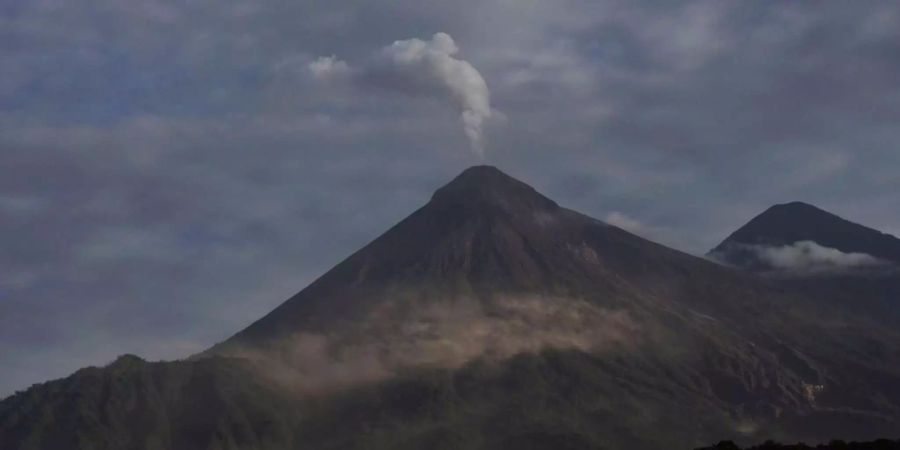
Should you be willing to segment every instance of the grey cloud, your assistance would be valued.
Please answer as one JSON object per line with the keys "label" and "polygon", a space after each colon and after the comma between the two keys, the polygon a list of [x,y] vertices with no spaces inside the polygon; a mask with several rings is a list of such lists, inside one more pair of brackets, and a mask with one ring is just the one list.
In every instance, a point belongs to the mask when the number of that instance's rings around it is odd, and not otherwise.
{"label": "grey cloud", "polygon": [[742,245],[753,252],[759,259],[763,263],[775,270],[789,272],[802,275],[807,274],[836,273],[860,269],[869,269],[889,266],[889,263],[873,256],[862,253],[846,253],[834,248],[826,247],[812,241],[799,241],[793,244],[782,246]]}
{"label": "grey cloud", "polygon": [[315,78],[322,80],[327,80],[341,77],[346,75],[349,71],[349,67],[344,61],[338,60],[333,54],[332,56],[320,57],[308,64],[308,69]]}
{"label": "grey cloud", "polygon": [[[97,126],[20,128],[0,137],[0,164],[9,175],[0,182],[6,192],[29,192],[29,197],[15,196],[0,227],[4,251],[0,258],[5,276],[0,286],[0,353],[6,368],[3,390],[26,387],[30,383],[64,375],[84,365],[104,363],[127,351],[152,359],[184,357],[218,341],[253,321],[423,202],[434,180],[450,175],[435,176],[432,168],[417,167],[416,150],[390,150],[407,162],[382,166],[377,176],[387,176],[388,190],[370,185],[372,178],[360,170],[373,165],[372,154],[345,155],[332,153],[332,147],[315,144],[338,128],[314,116],[306,118],[217,121],[152,120],[153,126]],[[365,136],[406,134],[374,121],[350,121]],[[289,163],[299,150],[317,164]],[[387,205],[373,211],[367,204]],[[273,167],[265,159],[284,162]]]}

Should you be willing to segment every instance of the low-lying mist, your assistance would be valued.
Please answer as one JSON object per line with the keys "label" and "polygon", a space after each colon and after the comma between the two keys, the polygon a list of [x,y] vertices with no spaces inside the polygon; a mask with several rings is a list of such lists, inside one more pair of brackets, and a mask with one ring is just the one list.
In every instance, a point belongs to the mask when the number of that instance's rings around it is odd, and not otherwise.
{"label": "low-lying mist", "polygon": [[414,368],[458,368],[474,360],[499,362],[520,353],[540,351],[547,348],[572,349],[595,353],[631,348],[642,340],[641,328],[629,312],[621,309],[608,309],[580,299],[529,295],[496,297],[486,301],[469,298],[444,301],[431,300],[411,303],[411,299],[397,299],[376,307],[366,319],[348,327],[326,333],[298,332],[259,346],[244,346],[228,349],[225,355],[244,359],[256,368],[264,379],[300,394],[326,393],[356,385],[377,382]]}

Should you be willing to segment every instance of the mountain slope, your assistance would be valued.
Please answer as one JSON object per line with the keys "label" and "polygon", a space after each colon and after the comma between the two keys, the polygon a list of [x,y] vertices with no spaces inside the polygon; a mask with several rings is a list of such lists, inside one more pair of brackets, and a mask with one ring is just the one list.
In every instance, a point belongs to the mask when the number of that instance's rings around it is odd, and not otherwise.
{"label": "mountain slope", "polygon": [[[748,304],[764,303],[765,288],[747,277],[701,259],[655,244],[612,226],[557,205],[528,186],[489,166],[478,166],[469,169],[435,193],[431,201],[255,323],[212,350],[216,353],[240,346],[263,346],[299,332],[336,331],[379,313],[393,314],[393,308],[411,306],[418,308],[426,305],[472,300],[480,306],[492,307],[505,297],[584,299],[589,296],[592,304],[607,307],[630,307],[650,303],[697,305],[709,309],[735,312]],[[725,293],[734,289],[745,291],[725,302]],[[701,286],[711,292],[697,292],[701,280],[716,279]]]}
{"label": "mountain slope", "polygon": [[293,428],[298,418],[297,405],[279,392],[258,382],[256,377],[241,362],[215,358],[190,362],[149,363],[127,354],[104,368],[85,368],[64,379],[37,385],[25,392],[18,393],[0,402],[0,449],[192,449],[235,448],[292,448]]}
{"label": "mountain slope", "polygon": [[550,292],[602,287],[613,292],[623,288],[623,280],[651,265],[664,270],[689,258],[572,211],[562,208],[523,183],[509,177],[493,167],[481,166],[469,169],[436,192],[429,203],[327,273],[308,287],[229,341],[263,339],[303,327],[319,327],[332,321],[345,321],[348,316],[365,312],[399,285],[406,291],[425,290],[424,297],[444,293],[451,296],[476,295],[486,292]]}
{"label": "mountain slope", "polygon": [[[169,363],[132,362],[124,372],[118,363],[36,387],[0,402],[0,446],[43,449],[67,439],[71,448],[602,448],[655,449],[671,441],[677,449],[727,439],[783,438],[787,439],[870,438],[900,427],[900,333],[868,316],[823,308],[816,297],[658,245],[561,206],[494,167],[471,167],[435,193],[428,203],[248,328],[188,361]],[[119,417],[152,417],[151,423],[165,424],[146,430],[140,422]],[[210,410],[192,410],[195,404],[214,405]],[[183,373],[197,374],[185,385]],[[128,441],[112,436],[143,436]]]}

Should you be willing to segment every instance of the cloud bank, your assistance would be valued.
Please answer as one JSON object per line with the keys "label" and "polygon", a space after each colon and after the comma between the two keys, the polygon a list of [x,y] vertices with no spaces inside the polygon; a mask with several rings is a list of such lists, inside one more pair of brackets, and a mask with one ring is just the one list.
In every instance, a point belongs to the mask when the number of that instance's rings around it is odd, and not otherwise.
{"label": "cloud bank", "polygon": [[805,274],[811,274],[837,272],[882,266],[885,262],[873,256],[862,253],[846,253],[837,249],[823,246],[813,241],[799,241],[793,244],[784,246],[751,246],[757,257],[764,263],[777,270],[782,270]]}
{"label": "cloud bank", "polygon": [[[485,149],[484,128],[486,122],[492,115],[489,89],[481,73],[468,61],[454,57],[460,51],[452,37],[446,33],[438,32],[429,41],[416,38],[397,41],[379,50],[359,67],[354,67],[353,82],[362,87],[377,87],[406,94],[450,100],[459,110],[463,130],[473,150],[482,157]],[[314,78],[321,80],[333,80],[347,75],[352,67],[334,56],[320,57],[307,66]]]}

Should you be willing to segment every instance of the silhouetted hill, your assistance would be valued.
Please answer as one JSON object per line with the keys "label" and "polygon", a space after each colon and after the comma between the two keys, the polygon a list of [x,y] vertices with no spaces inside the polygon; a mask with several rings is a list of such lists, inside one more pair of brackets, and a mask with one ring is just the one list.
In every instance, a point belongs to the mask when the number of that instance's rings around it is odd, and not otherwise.
{"label": "silhouetted hill", "polygon": [[[743,448],[745,450],[895,450],[900,449],[900,440],[879,439],[867,442],[848,442],[837,440],[831,442],[827,444],[821,444],[812,446],[801,443],[795,444],[782,444],[771,441],[768,441],[762,444]],[[699,448],[695,450],[742,450],[742,448],[731,441],[723,441],[714,446]]]}
{"label": "silhouetted hill", "polygon": [[795,202],[773,206],[733,233],[709,253],[713,258],[738,268],[767,276],[785,288],[820,300],[823,307],[836,308],[847,314],[868,315],[895,325],[900,323],[900,260],[900,240],[890,235],[849,221],[805,203]]}
{"label": "silhouetted hill", "polygon": [[849,221],[809,204],[798,202],[793,202],[773,206],[751,220],[733,233],[709,253],[720,260],[733,265],[753,270],[777,268],[759,257],[758,248],[773,248],[789,246],[803,242],[813,242],[824,248],[834,249],[846,254],[862,254],[900,264],[900,240],[893,236]]}
{"label": "silhouetted hill", "polygon": [[104,368],[91,367],[83,369],[64,379],[36,385],[24,392],[20,392],[0,402],[0,448],[20,450],[35,449],[127,449],[292,448],[293,430],[299,416],[297,403],[263,383],[242,362],[220,358],[212,358],[189,362],[149,363],[127,354]]}

